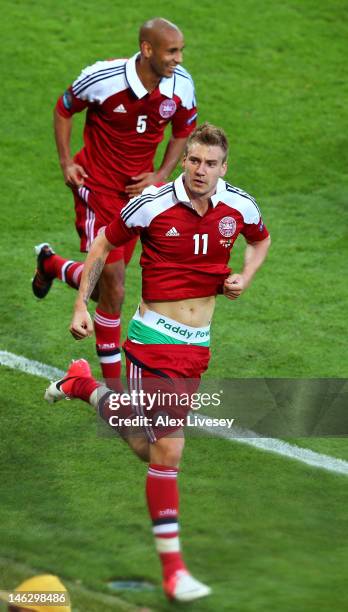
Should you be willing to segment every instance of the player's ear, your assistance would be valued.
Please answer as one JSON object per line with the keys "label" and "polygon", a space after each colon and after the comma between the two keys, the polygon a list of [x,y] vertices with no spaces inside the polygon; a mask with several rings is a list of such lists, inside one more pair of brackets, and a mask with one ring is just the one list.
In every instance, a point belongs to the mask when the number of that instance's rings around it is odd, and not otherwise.
{"label": "player's ear", "polygon": [[227,163],[227,161],[226,161],[222,164],[219,175],[222,179],[224,177],[226,173],[228,168]]}
{"label": "player's ear", "polygon": [[187,159],[186,155],[184,155],[181,163],[183,169],[185,169],[186,165],[186,159]]}
{"label": "player's ear", "polygon": [[146,41],[142,41],[141,46],[140,44],[141,54],[142,54],[144,58],[149,59],[152,55],[152,46],[150,42]]}

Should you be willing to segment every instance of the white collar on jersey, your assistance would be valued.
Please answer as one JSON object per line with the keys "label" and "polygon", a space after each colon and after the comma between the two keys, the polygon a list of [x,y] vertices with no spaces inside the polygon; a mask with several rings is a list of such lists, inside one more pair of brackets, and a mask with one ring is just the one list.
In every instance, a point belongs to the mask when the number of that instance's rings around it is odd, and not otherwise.
{"label": "white collar on jersey", "polygon": [[[185,189],[183,180],[184,174],[183,172],[174,182],[174,188],[175,194],[179,202],[183,203],[192,208],[192,205],[190,200]],[[218,178],[217,186],[215,194],[211,197],[211,201],[214,209],[218,203],[221,199],[222,193],[226,191],[226,183],[222,178]]]}
{"label": "white collar on jersey", "polygon": [[[126,79],[130,87],[135,94],[139,99],[143,98],[148,92],[141,81],[137,73],[136,68],[136,60],[140,55],[139,51],[126,62]],[[174,93],[175,75],[171,76],[173,77],[167,78],[162,78],[159,84],[160,93],[169,98],[172,98]]]}

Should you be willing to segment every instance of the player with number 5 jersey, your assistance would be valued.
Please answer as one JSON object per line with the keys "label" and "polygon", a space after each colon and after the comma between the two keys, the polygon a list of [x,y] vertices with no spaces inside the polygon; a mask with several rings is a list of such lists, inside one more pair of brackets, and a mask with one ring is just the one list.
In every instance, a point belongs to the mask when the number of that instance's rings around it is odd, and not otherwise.
{"label": "player with number 5 jersey", "polygon": [[[184,43],[182,32],[173,24],[159,17],[143,24],[139,32],[140,51],[129,59],[116,59],[98,62],[84,69],[80,75],[58,100],[54,113],[55,134],[59,158],[66,185],[71,188],[75,202],[76,228],[80,237],[80,251],[87,252],[98,232],[115,218],[130,198],[140,194],[146,186],[165,182],[183,153],[187,138],[195,127],[197,114],[193,81],[188,72],[181,66]],[[109,254],[103,272],[91,298],[98,303],[95,316],[96,348],[104,377],[112,387],[118,388],[120,373],[120,311],[124,296],[124,272],[133,252],[136,239],[123,246],[116,246]],[[46,296],[55,277],[73,287],[78,289],[84,264],[56,255],[48,243],[43,242],[36,247],[37,269],[32,286],[34,295],[40,299]],[[86,110],[83,147],[73,158],[70,152],[70,143],[73,115]],[[163,138],[165,127],[171,123],[172,133],[160,167],[154,171],[154,158],[157,147]]]}
{"label": "player with number 5 jersey", "polygon": [[[83,182],[85,188],[107,194],[116,191],[124,202],[132,195],[141,190],[135,177],[142,173],[152,173],[154,156],[158,145],[162,140],[166,126],[171,123],[173,139],[186,139],[195,127],[196,111],[193,81],[185,69],[174,63],[162,77],[156,86],[147,88],[143,83],[139,74],[141,54],[138,53],[129,59],[120,59],[105,61],[99,61],[83,70],[81,74],[59,99],[56,110],[60,117],[69,119],[73,114],[87,109],[86,123],[84,130],[84,147],[73,159],[88,173]],[[152,183],[165,180],[169,175],[168,169],[159,172],[157,177],[151,177]],[[114,214],[115,206],[110,200],[106,207]],[[125,189],[133,184],[135,190]],[[108,210],[103,210],[103,215],[108,216]]]}

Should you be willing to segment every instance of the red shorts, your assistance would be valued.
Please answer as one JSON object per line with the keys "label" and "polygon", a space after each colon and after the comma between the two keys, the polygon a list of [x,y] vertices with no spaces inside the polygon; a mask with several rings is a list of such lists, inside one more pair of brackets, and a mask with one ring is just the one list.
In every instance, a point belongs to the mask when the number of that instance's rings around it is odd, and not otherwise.
{"label": "red shorts", "polygon": [[[190,396],[198,390],[200,383],[201,376],[208,367],[210,356],[210,351],[208,347],[189,345],[165,344],[139,344],[127,339],[123,345],[126,356],[127,378],[130,393],[143,391],[144,395],[133,408],[136,415],[148,417],[150,424],[144,428],[148,440],[152,443],[182,428],[181,420],[185,419],[190,410]],[[152,396],[151,409],[149,409],[148,396]]]}
{"label": "red shorts", "polygon": [[[88,252],[93,241],[100,231],[108,225],[116,216],[120,214],[121,209],[125,206],[128,200],[117,195],[117,193],[111,196],[95,192],[86,187],[81,187],[73,191],[75,206],[75,226],[80,238],[80,252]],[[110,263],[121,260],[128,264],[132,256],[137,241],[137,237],[123,245],[112,250],[107,257],[106,263]],[[112,205],[113,213],[109,212]]]}

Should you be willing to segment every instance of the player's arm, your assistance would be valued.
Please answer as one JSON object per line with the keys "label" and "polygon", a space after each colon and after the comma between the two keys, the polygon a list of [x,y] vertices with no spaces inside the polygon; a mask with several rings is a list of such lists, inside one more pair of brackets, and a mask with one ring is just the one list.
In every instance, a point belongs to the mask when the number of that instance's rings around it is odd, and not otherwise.
{"label": "player's arm", "polygon": [[160,167],[156,173],[158,177],[158,182],[167,180],[177,165],[184,151],[187,139],[187,137],[181,138],[176,138],[173,136],[171,136],[165,151],[163,159]]}
{"label": "player's arm", "polygon": [[[54,130],[56,143],[60,164],[66,185],[72,188],[82,186],[87,175],[84,168],[80,165],[75,163],[72,157],[70,149],[71,137],[73,121],[73,115],[86,109],[89,103],[88,95],[85,95],[83,99],[75,95],[71,85],[58,99],[54,111]],[[84,77],[84,71],[77,81]]]}
{"label": "player's arm", "polygon": [[181,157],[184,151],[187,138],[175,138],[173,135],[168,142],[160,168],[156,171],[152,172],[142,173],[132,178],[132,180],[136,182],[126,186],[125,190],[131,198],[132,197],[141,194],[146,187],[155,184],[165,182],[175,168]]}
{"label": "player's arm", "polygon": [[88,312],[87,307],[90,297],[98,281],[104,266],[108,254],[115,247],[107,240],[104,231],[97,236],[93,242],[90,250],[85,261],[77,298],[75,302],[72,320],[70,327],[70,331],[76,340],[80,340],[93,334],[93,324],[90,316]]}
{"label": "player's arm", "polygon": [[107,257],[111,250],[116,247],[124,245],[140,233],[140,228],[135,226],[126,225],[121,216],[117,216],[114,221],[109,224],[94,240],[85,261],[82,274],[77,298],[75,304],[71,323],[70,330],[75,339],[80,340],[93,334],[93,326],[92,321],[87,309],[88,302],[93,291],[100,277]]}
{"label": "player's arm", "polygon": [[242,272],[238,274],[232,274],[225,280],[223,292],[227,298],[233,300],[239,297],[239,296],[250,284],[257,271],[262,265],[265,260],[271,244],[271,239],[269,235],[265,239],[247,243],[244,258],[244,264]]}
{"label": "player's arm", "polygon": [[70,187],[77,187],[82,186],[87,175],[83,167],[75,162],[72,158],[70,148],[72,125],[73,120],[71,116],[65,116],[61,115],[57,107],[54,109],[54,128],[55,138],[58,154],[60,164],[66,185]]}

